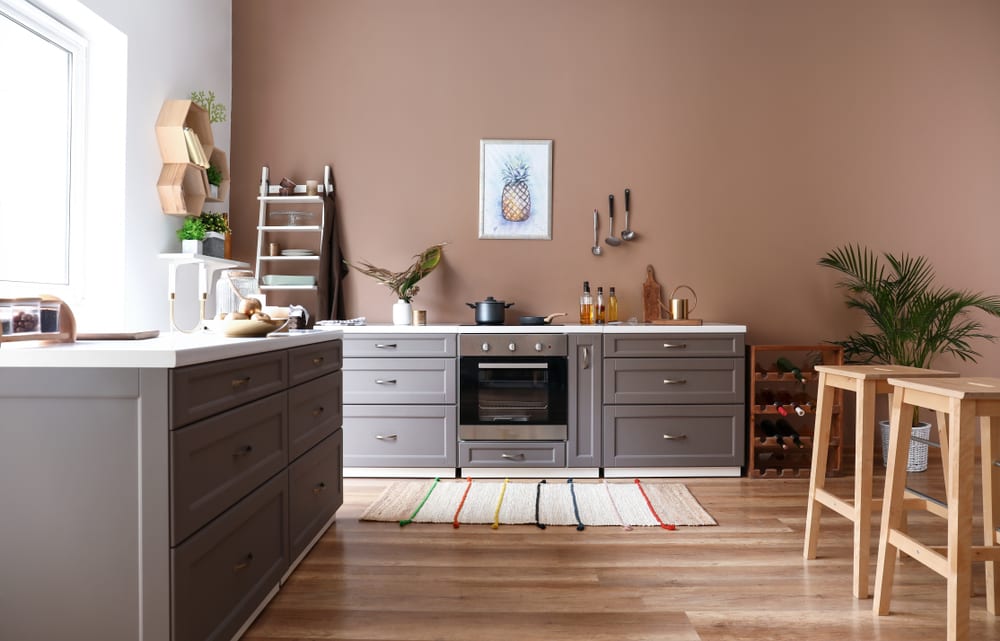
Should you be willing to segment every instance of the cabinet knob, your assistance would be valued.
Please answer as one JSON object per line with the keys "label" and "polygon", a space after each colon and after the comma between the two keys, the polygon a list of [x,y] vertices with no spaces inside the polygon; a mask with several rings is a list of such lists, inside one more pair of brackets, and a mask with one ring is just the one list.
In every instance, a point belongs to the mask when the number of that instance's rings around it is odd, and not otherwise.
{"label": "cabinet knob", "polygon": [[325,482],[319,482],[312,490],[314,494],[318,494],[322,492],[326,489],[326,485]]}
{"label": "cabinet knob", "polygon": [[315,366],[319,366],[324,362],[325,358],[325,357],[320,356],[318,357],[314,357],[312,360],[312,364]]}
{"label": "cabinet knob", "polygon": [[663,347],[667,349],[682,349],[687,347],[687,345],[685,344],[677,344],[665,343],[664,342]]}
{"label": "cabinet knob", "polygon": [[669,385],[686,384],[687,380],[685,379],[664,379],[663,384]]}
{"label": "cabinet knob", "polygon": [[244,378],[234,379],[231,382],[231,387],[235,390],[248,385],[251,379],[250,377],[242,377]]}
{"label": "cabinet knob", "polygon": [[489,343],[483,343],[481,346],[481,350],[484,352],[488,352],[489,351],[491,347]]}
{"label": "cabinet knob", "polygon": [[679,440],[686,439],[688,435],[684,434],[675,435],[667,434],[663,434],[663,438],[667,440]]}
{"label": "cabinet knob", "polygon": [[397,344],[384,344],[376,343],[374,348],[381,349],[393,349],[397,348]]}
{"label": "cabinet knob", "polygon": [[542,352],[544,348],[544,346],[540,343],[536,343],[534,346],[535,351],[538,352]]}
{"label": "cabinet knob", "polygon": [[233,572],[238,572],[248,567],[254,559],[253,553],[247,553],[245,557],[235,564],[232,568]]}
{"label": "cabinet knob", "polygon": [[525,453],[510,454],[506,453],[501,453],[500,457],[504,459],[515,460],[525,460]]}
{"label": "cabinet knob", "polygon": [[514,342],[510,342],[508,346],[508,350],[511,352],[515,352],[517,348],[516,344]]}
{"label": "cabinet knob", "polygon": [[240,447],[235,450],[232,454],[233,458],[239,458],[245,456],[249,454],[253,451],[253,446],[248,444]]}
{"label": "cabinet knob", "polygon": [[377,440],[388,441],[394,441],[398,439],[398,434],[392,434],[384,435],[378,434],[374,436]]}
{"label": "cabinet knob", "polygon": [[312,411],[312,416],[314,417],[318,417],[324,413],[325,409],[322,405]]}
{"label": "cabinet knob", "polygon": [[375,379],[375,383],[379,385],[393,385],[397,384],[397,379]]}

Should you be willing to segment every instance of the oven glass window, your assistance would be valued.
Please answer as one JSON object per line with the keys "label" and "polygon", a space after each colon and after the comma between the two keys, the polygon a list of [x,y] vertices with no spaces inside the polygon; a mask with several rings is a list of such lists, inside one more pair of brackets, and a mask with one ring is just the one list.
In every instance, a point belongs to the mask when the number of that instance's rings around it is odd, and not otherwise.
{"label": "oven glass window", "polygon": [[483,424],[500,423],[551,424],[564,423],[566,419],[566,376],[565,359],[545,359],[538,361],[499,362],[480,360],[464,364],[462,375],[461,413],[463,422]]}

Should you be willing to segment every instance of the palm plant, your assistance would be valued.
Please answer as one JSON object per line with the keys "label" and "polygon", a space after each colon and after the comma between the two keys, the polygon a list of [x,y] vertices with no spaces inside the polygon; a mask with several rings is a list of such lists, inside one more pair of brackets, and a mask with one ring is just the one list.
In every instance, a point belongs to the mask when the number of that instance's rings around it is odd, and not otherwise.
{"label": "palm plant", "polygon": [[846,361],[856,363],[877,362],[927,368],[939,354],[949,354],[967,362],[975,362],[980,353],[973,348],[972,342],[978,339],[995,341],[997,337],[985,332],[982,323],[969,316],[968,312],[976,308],[990,315],[1000,317],[1000,297],[964,290],[956,290],[933,285],[934,270],[925,257],[915,257],[905,254],[898,257],[887,253],[881,255],[889,265],[881,263],[878,255],[859,245],[848,245],[831,251],[819,261],[819,265],[839,271],[844,277],[836,286],[846,289],[846,307],[862,310],[876,331],[851,333],[846,340],[830,341],[843,347]]}

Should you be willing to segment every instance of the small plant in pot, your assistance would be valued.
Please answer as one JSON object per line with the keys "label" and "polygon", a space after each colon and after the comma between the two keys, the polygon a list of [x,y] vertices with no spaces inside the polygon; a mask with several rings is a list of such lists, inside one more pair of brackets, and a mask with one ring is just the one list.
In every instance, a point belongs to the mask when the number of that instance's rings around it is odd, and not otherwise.
{"label": "small plant in pot", "polygon": [[417,283],[432,272],[439,264],[443,254],[443,248],[446,243],[441,243],[429,247],[419,254],[414,255],[415,262],[403,272],[395,272],[382,268],[376,267],[367,262],[363,261],[358,264],[351,263],[345,259],[344,263],[364,274],[373,278],[390,289],[399,298],[393,309],[393,324],[398,325],[411,325],[412,313],[412,300],[419,290]]}
{"label": "small plant in pot", "polygon": [[200,219],[205,230],[205,235],[203,245],[203,253],[206,255],[220,258],[224,257],[226,235],[231,232],[226,214],[209,212],[202,212]]}
{"label": "small plant in pot", "polygon": [[[884,253],[880,256],[860,245],[848,245],[831,251],[819,261],[819,265],[833,269],[845,277],[836,285],[846,290],[846,306],[865,312],[872,327],[872,331],[858,331],[841,340],[831,342],[844,348],[845,359],[851,363],[883,363],[928,368],[939,355],[948,354],[967,362],[975,362],[979,354],[971,344],[977,340],[995,341],[997,337],[986,332],[980,322],[969,316],[969,311],[978,310],[1000,318],[1000,297],[934,285],[935,272],[925,257]],[[922,471],[926,466],[926,445],[911,442],[911,462],[917,458],[916,464],[907,466],[908,471]],[[929,424],[919,422],[919,410],[915,408],[911,421],[917,436],[929,434]],[[882,421],[883,457],[887,445],[888,424]],[[912,454],[915,446],[921,449],[916,457]]]}
{"label": "small plant in pot", "polygon": [[223,177],[221,169],[217,166],[213,164],[210,164],[206,171],[208,181],[210,188],[210,196],[213,198],[218,199],[219,195],[219,187],[221,184]]}
{"label": "small plant in pot", "polygon": [[182,225],[177,231],[177,236],[181,243],[183,253],[201,254],[203,249],[203,240],[205,239],[206,229],[201,219],[196,216],[186,216]]}

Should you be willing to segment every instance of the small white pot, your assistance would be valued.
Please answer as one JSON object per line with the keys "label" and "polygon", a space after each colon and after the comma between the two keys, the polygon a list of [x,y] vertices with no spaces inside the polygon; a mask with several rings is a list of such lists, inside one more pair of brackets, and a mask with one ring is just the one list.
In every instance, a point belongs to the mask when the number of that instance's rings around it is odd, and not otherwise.
{"label": "small white pot", "polygon": [[199,240],[182,240],[181,243],[182,253],[191,254],[203,254],[203,241]]}
{"label": "small white pot", "polygon": [[393,306],[393,325],[410,325],[412,322],[412,307],[410,303],[400,299]]}

